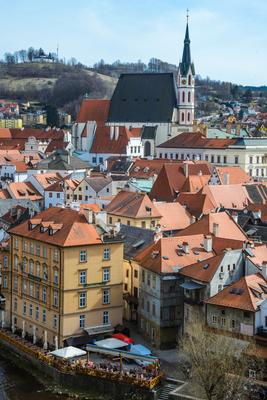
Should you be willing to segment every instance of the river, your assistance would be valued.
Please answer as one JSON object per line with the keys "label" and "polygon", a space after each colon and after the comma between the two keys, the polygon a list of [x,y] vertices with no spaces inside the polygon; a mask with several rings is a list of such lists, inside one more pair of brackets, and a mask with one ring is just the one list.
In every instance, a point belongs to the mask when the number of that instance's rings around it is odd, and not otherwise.
{"label": "river", "polygon": [[58,396],[47,391],[45,387],[41,384],[32,376],[24,370],[20,369],[11,362],[7,360],[0,357],[0,400],[62,400],[67,398],[64,396]]}

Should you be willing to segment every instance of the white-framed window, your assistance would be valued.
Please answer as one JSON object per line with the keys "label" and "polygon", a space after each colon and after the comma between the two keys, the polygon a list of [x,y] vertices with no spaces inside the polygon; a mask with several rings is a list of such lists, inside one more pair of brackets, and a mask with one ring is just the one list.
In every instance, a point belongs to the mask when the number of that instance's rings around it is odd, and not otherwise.
{"label": "white-framed window", "polygon": [[58,285],[58,269],[55,268],[54,271],[54,284]]}
{"label": "white-framed window", "polygon": [[110,249],[109,248],[105,248],[103,252],[103,259],[105,260],[109,260],[110,258]]}
{"label": "white-framed window", "polygon": [[19,246],[18,244],[18,240],[16,237],[14,240],[14,249],[16,249],[17,250]]}
{"label": "white-framed window", "polygon": [[27,241],[23,241],[23,248],[24,252],[27,252],[28,250],[28,242]]}
{"label": "white-framed window", "polygon": [[109,304],[110,302],[110,289],[104,289],[103,292],[103,304]]}
{"label": "white-framed window", "polygon": [[7,288],[8,286],[8,279],[6,275],[5,275],[3,279],[3,288]]}
{"label": "white-framed window", "polygon": [[42,320],[44,324],[46,321],[46,311],[47,310],[43,309]]}
{"label": "white-framed window", "polygon": [[40,245],[36,245],[36,255],[39,256],[40,256]]}
{"label": "white-framed window", "polygon": [[42,294],[42,301],[46,303],[47,299],[47,291],[46,287],[43,287]]}
{"label": "white-framed window", "polygon": [[34,264],[33,260],[30,260],[29,263],[29,274],[33,275],[34,273]]}
{"label": "white-framed window", "polygon": [[23,280],[22,283],[22,290],[23,294],[27,294],[27,284],[26,280]]}
{"label": "white-framed window", "polygon": [[30,254],[34,255],[34,246],[33,242],[30,242]]}
{"label": "white-framed window", "polygon": [[34,287],[34,286],[32,282],[30,282],[29,285],[29,295],[33,297],[34,293],[33,295]]}
{"label": "white-framed window", "polygon": [[221,324],[224,328],[226,324],[226,319],[227,318],[223,317],[221,319]]}
{"label": "white-framed window", "polygon": [[217,324],[217,317],[218,316],[214,315],[212,317],[212,322],[213,324]]}
{"label": "white-framed window", "polygon": [[39,306],[36,306],[35,315],[35,319],[38,320],[39,320]]}
{"label": "white-framed window", "polygon": [[43,264],[43,278],[44,280],[48,280],[48,270],[46,264]]}
{"label": "white-framed window", "polygon": [[44,245],[43,247],[43,257],[46,258],[47,258],[47,249]]}
{"label": "white-framed window", "polygon": [[40,277],[41,270],[40,263],[38,262],[36,262],[36,276],[39,277]]}
{"label": "white-framed window", "polygon": [[53,292],[53,305],[54,307],[58,307],[58,292],[59,291],[55,290]]}
{"label": "white-framed window", "polygon": [[17,298],[14,298],[14,303],[13,308],[14,306],[14,311],[17,311]]}
{"label": "white-framed window", "polygon": [[26,315],[27,311],[27,306],[25,301],[23,304],[23,315]]}
{"label": "white-framed window", "polygon": [[79,327],[81,328],[85,328],[85,314],[81,314],[83,315],[80,315],[79,320]]}
{"label": "white-framed window", "polygon": [[17,270],[18,270],[18,256],[16,255],[14,255],[14,269]]}
{"label": "white-framed window", "polygon": [[109,282],[110,280],[110,269],[108,266],[107,268],[103,268],[103,282]]}
{"label": "white-framed window", "polygon": [[14,290],[17,291],[18,289],[18,277],[16,276],[14,276]]}
{"label": "white-framed window", "polygon": [[58,316],[56,315],[54,315],[53,320],[53,328],[55,328],[55,330],[58,326]]}
{"label": "white-framed window", "polygon": [[87,260],[87,251],[85,250],[81,250],[80,253],[80,260],[81,264],[82,262],[86,262]]}
{"label": "white-framed window", "polygon": [[83,270],[79,271],[79,283],[82,284],[86,284],[87,282],[87,272],[86,270]]}
{"label": "white-framed window", "polygon": [[59,262],[59,250],[55,248],[53,252],[53,260],[57,262],[58,260]]}
{"label": "white-framed window", "polygon": [[102,319],[103,323],[104,324],[109,324],[109,311],[103,311],[103,321]]}
{"label": "white-framed window", "polygon": [[8,267],[8,256],[4,256],[3,259],[3,267],[6,268]]}
{"label": "white-framed window", "polygon": [[79,307],[81,308],[86,307],[86,292],[83,292],[79,294]]}
{"label": "white-framed window", "polygon": [[33,306],[31,303],[29,306],[29,316],[32,317],[33,313]]}

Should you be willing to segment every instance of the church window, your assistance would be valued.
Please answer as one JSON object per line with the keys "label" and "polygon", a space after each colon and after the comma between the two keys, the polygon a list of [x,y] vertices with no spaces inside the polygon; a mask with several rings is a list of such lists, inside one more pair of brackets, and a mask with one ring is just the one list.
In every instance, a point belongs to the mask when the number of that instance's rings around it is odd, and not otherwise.
{"label": "church window", "polygon": [[182,112],[181,116],[182,122],[184,122],[185,116],[184,117],[184,112]]}
{"label": "church window", "polygon": [[191,102],[191,92],[188,92],[188,102]]}
{"label": "church window", "polygon": [[190,113],[188,113],[188,122],[190,122]]}
{"label": "church window", "polygon": [[188,80],[188,84],[191,85],[192,81],[191,75],[189,75]]}
{"label": "church window", "polygon": [[184,104],[185,100],[185,92],[183,92],[182,95],[182,101]]}

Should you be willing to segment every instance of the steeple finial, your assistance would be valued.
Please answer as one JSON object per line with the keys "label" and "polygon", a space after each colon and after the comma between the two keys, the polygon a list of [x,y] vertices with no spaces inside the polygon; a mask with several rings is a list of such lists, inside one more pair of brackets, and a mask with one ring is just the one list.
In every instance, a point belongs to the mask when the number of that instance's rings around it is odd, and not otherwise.
{"label": "steeple finial", "polygon": [[187,7],[187,15],[186,16],[187,20],[187,24],[188,24],[189,16],[189,9]]}

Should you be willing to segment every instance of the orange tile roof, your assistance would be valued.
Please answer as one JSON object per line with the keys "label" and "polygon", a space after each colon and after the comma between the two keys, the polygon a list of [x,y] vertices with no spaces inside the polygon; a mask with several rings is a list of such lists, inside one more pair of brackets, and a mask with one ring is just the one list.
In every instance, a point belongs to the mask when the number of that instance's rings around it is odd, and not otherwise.
{"label": "orange tile roof", "polygon": [[13,182],[8,185],[8,191],[12,193],[12,197],[16,199],[29,199],[33,201],[40,200],[44,199],[43,198],[43,197],[31,183],[26,181],[24,182]]}
{"label": "orange tile roof", "polygon": [[203,214],[207,214],[209,213],[216,208],[209,197],[205,194],[203,194],[199,192],[200,193],[183,193],[179,194],[176,201],[180,203],[181,205],[186,206],[186,209],[193,215],[198,218]]}
{"label": "orange tile roof", "polygon": [[224,254],[219,254],[205,260],[189,265],[185,267],[181,270],[181,275],[189,277],[202,282],[210,282],[214,276],[224,257]]}
{"label": "orange tile roof", "polygon": [[136,159],[133,164],[129,172],[130,177],[141,178],[147,178],[157,176],[159,173],[164,164],[171,163],[178,163],[180,164],[182,162],[175,160],[168,160],[167,163],[165,159],[155,159],[151,160],[145,159]]}
{"label": "orange tile roof", "polygon": [[247,258],[256,266],[260,266],[264,263],[263,262],[267,260],[267,247],[266,243],[261,245],[250,248],[250,253],[254,255],[253,256],[247,255]]}
{"label": "orange tile roof", "polygon": [[263,289],[262,286],[267,289],[267,282],[260,273],[256,274],[250,275],[243,277],[239,280],[221,291],[214,296],[205,301],[205,303],[219,306],[232,308],[255,312],[258,306],[258,303],[267,298],[267,295]]}
{"label": "orange tile roof", "polygon": [[252,181],[252,178],[239,166],[235,166],[227,167],[229,166],[225,166],[221,167],[215,167],[215,170],[217,174],[221,184],[225,184],[225,179],[224,181],[225,175],[223,174],[229,174],[229,184],[240,184],[247,183]]}
{"label": "orange tile roof", "polygon": [[99,154],[106,153],[111,154],[126,155],[126,148],[128,144],[129,140],[126,129],[123,125],[119,127],[119,136],[117,141],[114,136],[113,140],[110,137],[110,127],[106,126],[97,125],[95,134],[90,152],[96,154],[101,153]]}
{"label": "orange tile roof", "polygon": [[237,139],[210,139],[205,137],[202,133],[198,132],[184,132],[161,144],[156,147],[161,148],[199,148],[224,149],[236,143]]}
{"label": "orange tile roof", "polygon": [[111,202],[107,205],[106,209],[107,213],[120,216],[132,218],[157,218],[161,217],[160,213],[153,203],[146,194],[133,192],[122,190],[115,196]]}
{"label": "orange tile roof", "polygon": [[11,196],[7,190],[8,189],[0,189],[0,199],[10,199],[11,197]]}
{"label": "orange tile roof", "polygon": [[36,240],[54,245],[69,247],[67,246],[84,246],[102,243],[94,225],[88,223],[84,215],[72,209],[67,208],[52,207],[33,217],[42,221],[41,224],[47,228],[50,226],[57,230],[53,235],[49,235],[49,229],[42,233],[40,230],[40,225],[38,225],[31,230],[30,231],[28,221],[24,222],[17,226],[9,230],[9,233],[25,237],[26,238]]}
{"label": "orange tile roof", "polygon": [[33,174],[33,176],[44,189],[46,189],[51,185],[54,183],[59,181],[62,180],[62,175],[59,173],[40,173],[38,174]]}
{"label": "orange tile roof", "polygon": [[267,221],[267,204],[249,204],[247,208],[246,209],[250,211],[256,212],[261,211],[261,221],[266,223]]}
{"label": "orange tile roof", "polygon": [[176,234],[177,236],[182,235],[193,235],[202,233],[203,234],[209,234],[213,233],[213,224],[218,224],[218,232],[216,236],[227,239],[233,239],[237,240],[244,241],[248,240],[247,236],[237,223],[233,219],[227,212],[221,212],[217,213],[212,213],[205,215],[199,220],[182,231]]}
{"label": "orange tile roof", "polygon": [[179,230],[183,229],[190,225],[190,221],[191,215],[178,203],[154,202],[154,205],[162,217],[160,220],[161,229],[162,231]]}
{"label": "orange tile roof", "polygon": [[216,208],[222,208],[230,209],[243,210],[248,205],[251,200],[245,187],[239,184],[234,185],[209,185],[204,187],[201,191],[201,193],[205,194],[209,197],[211,202],[213,203]]}
{"label": "orange tile roof", "polygon": [[84,204],[80,204],[80,210],[87,209],[89,209],[95,212],[100,212],[101,210],[99,205],[98,204],[94,204],[90,203],[86,204],[82,203]]}
{"label": "orange tile roof", "polygon": [[100,100],[96,99],[83,99],[77,118],[76,122],[80,123],[84,123],[88,121],[93,121],[105,123],[107,119],[109,110],[110,102],[110,100],[104,99]]}
{"label": "orange tile roof", "polygon": [[[204,235],[200,234],[199,235],[175,237],[169,237],[163,238],[150,245],[138,254],[135,259],[141,266],[157,273],[170,273],[179,272],[180,269],[192,264],[196,262],[200,259],[204,260],[210,258],[215,255],[214,251],[206,252],[203,246]],[[189,249],[189,253],[184,253],[182,250],[183,243],[188,243]]]}

